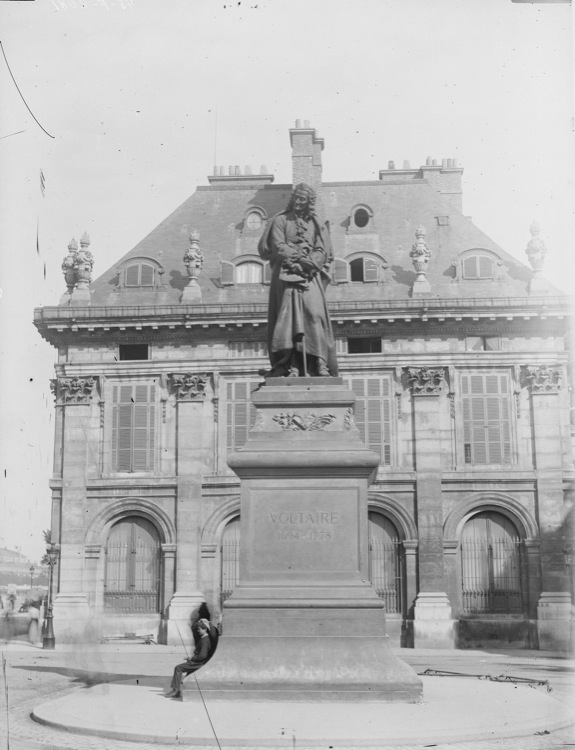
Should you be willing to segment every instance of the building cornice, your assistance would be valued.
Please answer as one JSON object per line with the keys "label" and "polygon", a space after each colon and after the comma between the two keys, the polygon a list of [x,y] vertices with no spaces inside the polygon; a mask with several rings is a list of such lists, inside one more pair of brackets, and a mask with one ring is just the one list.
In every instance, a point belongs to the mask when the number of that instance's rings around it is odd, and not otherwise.
{"label": "building cornice", "polygon": [[[111,334],[121,340],[128,335],[147,338],[186,335],[193,331],[195,338],[221,338],[224,332],[228,338],[231,331],[236,338],[242,327],[261,336],[261,331],[254,331],[266,324],[267,303],[229,305],[223,304],[192,305],[99,307],[50,307],[36,308],[34,312],[34,324],[45,339],[55,346],[73,339],[92,339],[102,336],[109,341]],[[341,328],[351,328],[351,333],[368,334],[386,325],[397,329],[408,326],[410,330],[415,326],[437,326],[438,336],[442,326],[456,326],[459,333],[462,325],[474,329],[495,324],[529,326],[530,332],[535,321],[545,328],[569,317],[573,308],[572,298],[566,297],[537,297],[503,298],[374,300],[350,302],[335,301],[328,304],[336,336]]]}

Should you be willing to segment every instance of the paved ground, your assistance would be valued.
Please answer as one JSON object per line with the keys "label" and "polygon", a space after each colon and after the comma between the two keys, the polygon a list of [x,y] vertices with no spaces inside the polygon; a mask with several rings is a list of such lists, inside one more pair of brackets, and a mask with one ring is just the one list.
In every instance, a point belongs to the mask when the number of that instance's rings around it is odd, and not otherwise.
{"label": "paved ground", "polygon": [[[112,690],[121,692],[120,680],[127,686],[139,680],[157,695],[168,682],[173,665],[182,659],[178,648],[149,645],[109,644],[89,649],[58,646],[55,651],[49,652],[22,642],[0,644],[2,664],[0,698],[0,750],[103,750],[132,750],[136,746],[145,750],[161,750],[175,747],[177,739],[169,744],[153,743],[146,738],[137,743],[98,736],[82,736],[36,723],[29,717],[34,708],[64,696],[71,696],[67,706],[91,693],[82,689],[89,685],[99,685],[92,694],[111,694],[105,683],[115,683]],[[429,694],[444,697],[447,722],[454,726],[471,707],[480,710],[481,701],[473,699],[492,685],[500,697],[514,690],[525,698],[522,702],[527,722],[546,701],[551,701],[549,716],[554,722],[564,709],[565,719],[575,704],[575,662],[547,652],[523,651],[433,651],[398,649],[397,653],[419,673],[431,669],[470,675],[502,675],[548,682],[552,692],[547,692],[547,685],[501,685],[453,675],[423,677]],[[575,746],[575,733],[571,727],[548,731],[544,724],[531,727],[527,736],[517,738],[501,737],[505,727],[492,727],[498,709],[495,704],[485,718],[485,732],[482,741],[461,740],[451,744],[433,744],[440,750],[557,750]],[[422,740],[416,745],[377,744],[369,747],[413,750],[431,746],[428,741]],[[291,730],[294,722],[286,721],[286,746],[305,750]],[[117,717],[125,717],[133,707],[133,697],[117,700]],[[162,716],[169,711],[176,711],[191,706],[162,699]],[[414,720],[405,719],[406,728],[412,732],[417,728]],[[124,687],[128,696],[134,696],[134,687]],[[339,713],[333,717],[334,726],[343,719]],[[141,710],[149,717],[142,699]]]}

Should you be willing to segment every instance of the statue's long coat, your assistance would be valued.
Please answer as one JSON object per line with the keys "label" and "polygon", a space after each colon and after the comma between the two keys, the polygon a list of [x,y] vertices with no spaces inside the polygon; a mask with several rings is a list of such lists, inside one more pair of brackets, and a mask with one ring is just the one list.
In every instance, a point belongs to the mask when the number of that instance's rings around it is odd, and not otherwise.
{"label": "statue's long coat", "polygon": [[[261,257],[269,261],[272,269],[268,316],[268,348],[272,367],[289,357],[291,350],[303,351],[304,345],[306,353],[324,359],[332,376],[337,374],[335,344],[324,291],[329,283],[328,269],[333,259],[331,244],[327,229],[322,229],[314,218],[306,220],[299,219],[299,229],[295,214],[291,211],[278,214],[271,219],[260,241],[258,248]],[[303,256],[313,262],[317,269],[313,274],[305,273],[301,276],[286,267],[286,260],[291,269],[298,269],[298,259]],[[304,338],[303,345],[301,339],[302,333]]]}

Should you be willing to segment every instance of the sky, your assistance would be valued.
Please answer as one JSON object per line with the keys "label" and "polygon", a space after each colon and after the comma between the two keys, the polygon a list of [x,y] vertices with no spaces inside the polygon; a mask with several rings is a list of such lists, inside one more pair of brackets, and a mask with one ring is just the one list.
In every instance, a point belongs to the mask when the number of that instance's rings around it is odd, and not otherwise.
{"label": "sky", "polygon": [[572,11],[570,3],[514,3],[508,0],[158,0],[37,0],[0,3],[1,43],[0,82],[0,546],[18,549],[35,561],[43,554],[42,530],[50,527],[54,408],[48,382],[54,374],[55,350],[43,341],[32,324],[34,307],[57,304],[65,288],[61,266],[70,239],[88,232],[95,261],[94,278],[102,274],[196,190],[217,165],[266,166],[280,184],[292,182],[288,129],[306,118],[324,139],[323,180],[374,180],[390,160],[419,167],[428,158],[456,158],[463,167],[463,212],[508,252],[524,262],[531,223],[537,220],[548,249],[543,275],[568,293],[573,279],[575,226]]}

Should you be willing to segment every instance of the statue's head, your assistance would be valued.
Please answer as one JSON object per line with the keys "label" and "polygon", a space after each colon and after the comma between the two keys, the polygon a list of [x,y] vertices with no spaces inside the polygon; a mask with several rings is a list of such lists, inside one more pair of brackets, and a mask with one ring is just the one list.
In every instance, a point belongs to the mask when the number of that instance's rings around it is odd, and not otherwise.
{"label": "statue's head", "polygon": [[301,213],[305,216],[315,216],[315,211],[316,193],[310,186],[304,183],[300,183],[293,188],[287,211],[293,210],[297,213]]}

